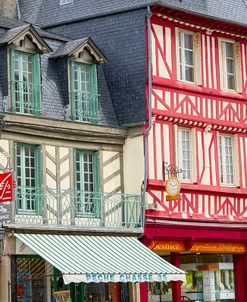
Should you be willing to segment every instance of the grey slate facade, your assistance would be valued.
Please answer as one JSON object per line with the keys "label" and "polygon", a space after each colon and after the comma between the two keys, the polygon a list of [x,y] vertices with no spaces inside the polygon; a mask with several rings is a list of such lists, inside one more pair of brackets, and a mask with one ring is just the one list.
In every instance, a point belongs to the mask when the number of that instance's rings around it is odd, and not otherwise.
{"label": "grey slate facade", "polygon": [[[37,27],[34,28],[51,50],[47,53],[41,55],[41,81],[42,87],[41,91],[42,95],[41,102],[41,116],[46,118],[57,119],[61,120],[66,119],[70,120],[70,117],[64,115],[69,101],[68,89],[69,87],[67,58],[58,60],[51,57],[54,52],[66,42],[72,40],[43,30]],[[0,54],[1,58],[0,67],[0,112],[11,110],[4,105],[4,99],[9,95],[8,86],[8,68],[9,64],[7,53],[7,43],[17,35],[30,26],[19,21],[15,21],[10,22],[8,18],[3,17],[0,28]],[[98,68],[98,91],[100,96],[99,99],[99,124],[102,124],[112,126],[118,126],[116,115],[113,107],[112,102],[104,72],[100,65]],[[2,24],[5,19],[6,21],[6,25]]]}
{"label": "grey slate facade", "polygon": [[[73,39],[77,39],[84,36],[90,36],[110,62],[102,66],[102,71],[105,75],[106,80],[117,117],[120,126],[124,126],[137,123],[144,123],[146,116],[145,83],[146,79],[146,21],[147,9],[141,9],[100,18],[92,19],[55,27],[50,30],[54,33]],[[101,109],[104,113],[107,109],[107,104],[103,101],[100,103],[103,105]],[[102,98],[105,100],[103,93]]]}

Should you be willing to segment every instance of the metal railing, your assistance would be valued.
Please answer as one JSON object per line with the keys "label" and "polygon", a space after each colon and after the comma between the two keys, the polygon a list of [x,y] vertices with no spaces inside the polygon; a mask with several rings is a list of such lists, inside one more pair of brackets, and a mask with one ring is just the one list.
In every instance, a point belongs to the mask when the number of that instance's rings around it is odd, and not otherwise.
{"label": "metal railing", "polygon": [[86,92],[81,92],[73,91],[75,92],[71,92],[72,108],[72,120],[79,121],[83,122],[98,123],[99,117],[98,101],[99,95]]}
{"label": "metal railing", "polygon": [[25,114],[40,115],[41,111],[41,85],[27,82],[19,81],[9,81],[10,90],[11,94],[11,112],[21,113]]}
{"label": "metal railing", "polygon": [[193,300],[188,297],[183,295],[181,298],[182,298],[182,301],[180,302],[187,302],[185,301],[189,302],[187,301],[191,302],[195,302],[195,300]]}
{"label": "metal railing", "polygon": [[16,196],[14,204],[14,218],[13,223],[18,224],[52,225],[61,226],[89,227],[119,229],[138,229],[143,227],[141,197],[138,195],[122,194],[120,193],[110,194],[99,192],[89,192],[65,190],[55,190],[47,188],[36,188],[16,187]]}

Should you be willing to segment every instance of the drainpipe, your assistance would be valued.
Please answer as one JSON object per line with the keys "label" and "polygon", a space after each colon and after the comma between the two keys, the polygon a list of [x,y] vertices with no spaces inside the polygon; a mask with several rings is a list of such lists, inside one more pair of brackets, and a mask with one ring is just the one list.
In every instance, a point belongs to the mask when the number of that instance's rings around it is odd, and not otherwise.
{"label": "drainpipe", "polygon": [[19,0],[16,0],[16,5],[17,13],[17,17],[20,21],[21,19],[21,13],[19,4]]}
{"label": "drainpipe", "polygon": [[2,114],[0,114],[0,137],[1,139],[2,130],[5,125],[4,118],[5,116]]}
{"label": "drainpipe", "polygon": [[152,101],[151,103],[152,97],[152,62],[151,41],[151,19],[152,13],[150,7],[151,6],[147,6],[147,29],[148,51],[148,122],[147,127],[144,132],[144,180],[143,189],[142,200],[143,214],[142,212],[143,218],[143,224],[144,226],[145,217],[146,201],[147,179],[148,154],[148,136],[150,129],[151,131],[152,123]]}

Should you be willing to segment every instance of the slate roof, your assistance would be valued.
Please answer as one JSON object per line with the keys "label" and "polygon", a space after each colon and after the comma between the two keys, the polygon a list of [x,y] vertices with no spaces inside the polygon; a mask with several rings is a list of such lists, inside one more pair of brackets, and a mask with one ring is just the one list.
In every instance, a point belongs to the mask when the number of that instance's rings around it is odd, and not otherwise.
{"label": "slate roof", "polygon": [[55,51],[55,52],[50,56],[54,58],[58,57],[61,57],[69,55],[75,51],[83,42],[87,40],[87,38],[83,38],[83,39],[72,40],[72,41],[66,43]]}
{"label": "slate roof", "polygon": [[[22,21],[11,19],[1,16],[0,17],[0,28],[2,28],[6,30],[6,32],[1,35],[0,38],[0,44],[3,44],[8,42],[9,41],[24,30],[30,26],[30,24],[25,23]],[[46,31],[37,26],[33,26],[40,36],[44,38],[48,38],[58,40],[65,42],[66,42],[71,40],[67,38],[60,35],[54,34]]]}
{"label": "slate roof", "polygon": [[22,26],[21,26],[11,29],[7,31],[3,34],[0,37],[0,44],[4,44],[7,43],[13,39],[19,34],[29,27],[31,25],[27,24]]}
{"label": "slate roof", "polygon": [[94,17],[98,15],[106,15],[117,12],[132,10],[150,5],[166,5],[173,8],[190,11],[202,15],[235,23],[247,25],[247,1],[245,0],[194,0],[114,0],[73,0],[73,4],[71,4],[60,6],[59,0],[19,0],[20,9],[23,19],[29,22],[48,27],[59,23],[63,23],[69,21]]}
{"label": "slate roof", "polygon": [[9,29],[25,25],[27,23],[20,20],[11,19],[7,17],[3,16],[1,16],[0,19],[0,27],[2,28]]}

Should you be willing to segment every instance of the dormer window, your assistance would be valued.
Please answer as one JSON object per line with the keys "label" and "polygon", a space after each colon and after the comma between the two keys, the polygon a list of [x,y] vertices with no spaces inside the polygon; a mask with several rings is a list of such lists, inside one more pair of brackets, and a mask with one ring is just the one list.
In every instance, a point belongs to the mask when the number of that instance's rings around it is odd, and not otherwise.
{"label": "dormer window", "polygon": [[[90,38],[86,38],[67,42],[56,50],[50,57],[57,59],[58,66],[61,76],[67,77],[67,74],[69,74],[68,81],[65,77],[61,83],[68,82],[68,87],[60,87],[64,91],[64,95],[69,97],[64,101],[66,108],[69,108],[67,118],[70,116],[73,121],[92,123],[98,123],[99,119],[99,96],[97,80],[97,65],[102,64],[108,61]],[[68,65],[64,64],[64,58],[67,58]],[[68,66],[69,72],[64,68]]]}
{"label": "dormer window", "polygon": [[51,49],[39,34],[33,26],[29,25],[25,25],[8,31],[3,35],[1,37],[1,44],[7,44],[7,49],[9,58],[8,73],[8,89],[9,101],[6,105],[6,110],[8,110],[7,106],[11,112],[24,114],[37,115],[41,115],[41,84],[40,61],[40,54],[51,51]]}
{"label": "dormer window", "polygon": [[98,99],[97,76],[97,69],[95,64],[89,65],[71,60],[70,65],[71,75],[70,80],[71,102],[71,107],[72,119],[78,121],[85,122],[98,123]]}
{"label": "dormer window", "polygon": [[40,55],[11,49],[10,54],[10,79],[9,83],[11,104],[11,111],[18,113],[36,115],[40,115],[41,111],[41,94],[40,71]]}

